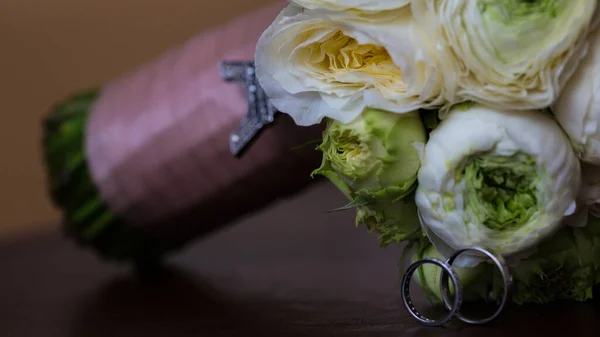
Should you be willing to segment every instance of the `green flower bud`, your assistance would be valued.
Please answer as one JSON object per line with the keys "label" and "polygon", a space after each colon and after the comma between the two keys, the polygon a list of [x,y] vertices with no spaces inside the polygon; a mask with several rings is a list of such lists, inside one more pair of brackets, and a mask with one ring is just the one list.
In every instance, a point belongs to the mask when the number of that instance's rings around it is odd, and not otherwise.
{"label": "green flower bud", "polygon": [[411,198],[402,200],[414,191],[421,162],[421,151],[426,141],[426,130],[417,112],[398,114],[376,109],[366,109],[360,116],[347,125],[331,119],[324,132],[323,143],[317,148],[323,152],[322,166],[313,173],[327,177],[333,183],[352,201],[346,208],[357,207],[357,224],[363,224],[371,231],[380,232],[383,246],[393,242],[400,242],[414,237],[420,233],[416,206]]}

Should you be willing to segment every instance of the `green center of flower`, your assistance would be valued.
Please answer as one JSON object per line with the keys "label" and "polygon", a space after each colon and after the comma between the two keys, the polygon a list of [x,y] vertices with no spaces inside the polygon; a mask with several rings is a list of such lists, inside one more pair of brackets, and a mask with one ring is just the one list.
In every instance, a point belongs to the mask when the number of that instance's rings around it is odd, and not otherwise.
{"label": "green center of flower", "polygon": [[560,1],[561,0],[480,0],[478,4],[479,4],[481,12],[488,12],[496,19],[513,22],[516,20],[518,21],[531,19],[532,16],[536,18],[541,16],[547,18],[557,17]]}
{"label": "green center of flower", "polygon": [[418,112],[399,114],[392,113],[382,110],[366,108],[361,115],[354,120],[346,124],[330,119],[323,135],[323,142],[318,148],[324,155],[321,167],[315,173],[320,174],[335,174],[336,178],[341,185],[347,185],[348,189],[354,193],[363,190],[373,193],[385,194],[389,196],[388,192],[400,197],[409,192],[416,181],[418,171],[421,165],[419,147],[423,147],[426,140],[426,134]]}
{"label": "green center of flower", "polygon": [[[575,1],[571,0],[479,0],[478,4],[480,12],[483,18],[484,30],[486,35],[484,48],[496,58],[506,64],[512,64],[522,62],[526,62],[539,54],[540,50],[556,44],[566,33],[565,27],[570,27]],[[479,28],[472,33],[478,32]]]}
{"label": "green center of flower", "polygon": [[344,175],[348,177],[353,177],[357,178],[366,174],[375,162],[370,154],[371,152],[368,147],[368,143],[361,141],[360,137],[353,130],[347,129],[345,130],[337,130],[331,133],[332,143],[331,151],[335,153],[329,157],[334,167]]}
{"label": "green center of flower", "polygon": [[470,158],[463,171],[463,176],[466,186],[466,204],[472,215],[476,217],[480,223],[491,229],[500,231],[518,228],[528,221],[537,210],[537,168],[533,159],[525,154],[518,154],[510,157],[492,156],[481,156]]}

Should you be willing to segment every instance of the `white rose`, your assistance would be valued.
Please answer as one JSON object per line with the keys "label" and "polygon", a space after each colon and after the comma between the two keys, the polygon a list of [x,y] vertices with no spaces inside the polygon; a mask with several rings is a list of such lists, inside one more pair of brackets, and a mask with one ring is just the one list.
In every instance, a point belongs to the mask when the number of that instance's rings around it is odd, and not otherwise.
{"label": "white rose", "polygon": [[585,37],[591,26],[597,6],[597,0],[547,0],[525,1],[473,0],[413,0],[412,5],[415,17],[428,31],[440,50],[444,72],[446,97],[450,102],[470,100],[501,109],[531,110],[549,107],[557,98],[561,88],[575,70],[581,57],[585,55]]}
{"label": "white rose", "polygon": [[442,79],[432,47],[423,31],[418,28],[409,8],[379,15],[359,16],[346,12],[334,12],[320,9],[304,11],[294,6],[288,6],[261,37],[258,43],[255,57],[256,73],[260,83],[277,109],[290,115],[298,125],[305,126],[318,123],[326,116],[344,123],[352,122],[367,106],[397,113],[403,113],[426,107],[439,106],[442,102]]}
{"label": "white rose", "polygon": [[590,36],[590,45],[588,53],[573,76],[566,85],[558,99],[552,108],[554,115],[569,137],[576,152],[582,161],[594,164],[600,165],[600,30],[595,30]]}
{"label": "white rose", "polygon": [[411,0],[290,0],[290,2],[304,8],[311,9],[316,9],[321,8],[333,10],[350,10],[354,9],[366,12],[375,12],[398,9],[403,7],[409,4]]}

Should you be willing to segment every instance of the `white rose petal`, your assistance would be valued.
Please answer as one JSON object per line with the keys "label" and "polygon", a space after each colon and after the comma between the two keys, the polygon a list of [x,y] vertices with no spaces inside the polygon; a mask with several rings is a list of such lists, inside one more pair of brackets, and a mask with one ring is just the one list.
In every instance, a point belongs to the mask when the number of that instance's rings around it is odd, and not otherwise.
{"label": "white rose petal", "polygon": [[316,9],[345,10],[354,10],[352,9],[368,12],[377,12],[398,9],[408,5],[411,0],[290,0],[290,2],[304,8],[311,9]]}
{"label": "white rose petal", "polygon": [[379,15],[359,16],[346,12],[334,12],[320,9],[305,11],[293,6],[288,6],[262,35],[258,43],[255,57],[256,73],[261,85],[275,106],[292,117],[298,125],[305,126],[318,123],[326,116],[346,124],[358,116],[366,106],[398,113],[405,113],[421,108],[442,105],[442,78],[438,68],[432,45],[414,20],[409,8]]}

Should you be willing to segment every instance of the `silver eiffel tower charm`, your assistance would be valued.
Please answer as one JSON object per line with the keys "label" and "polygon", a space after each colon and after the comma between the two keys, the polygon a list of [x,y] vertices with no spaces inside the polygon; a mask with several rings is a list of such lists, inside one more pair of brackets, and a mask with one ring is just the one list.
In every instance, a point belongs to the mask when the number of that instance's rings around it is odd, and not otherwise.
{"label": "silver eiffel tower charm", "polygon": [[230,150],[233,155],[237,156],[241,156],[243,152],[265,127],[273,122],[277,111],[261,88],[255,75],[255,67],[251,60],[246,62],[222,62],[220,65],[220,72],[223,79],[229,82],[236,82],[241,84],[245,87],[248,97],[248,112],[241,122],[240,127],[230,135]]}

